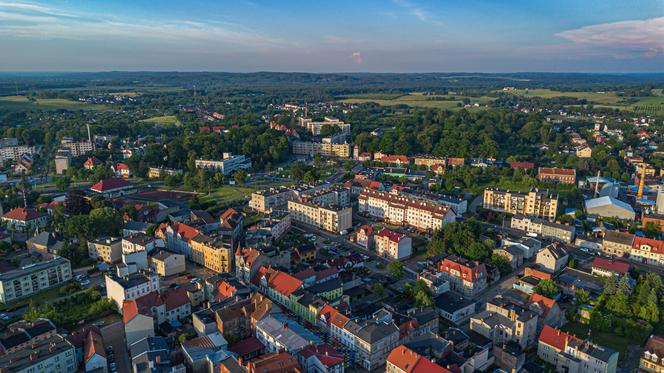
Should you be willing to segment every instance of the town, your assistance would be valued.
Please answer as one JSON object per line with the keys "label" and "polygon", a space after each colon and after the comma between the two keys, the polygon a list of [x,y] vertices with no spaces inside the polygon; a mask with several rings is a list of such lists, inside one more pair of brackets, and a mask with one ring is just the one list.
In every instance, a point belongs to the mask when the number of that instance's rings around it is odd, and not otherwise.
{"label": "town", "polygon": [[[664,190],[660,181],[664,172],[659,143],[662,118],[589,112],[567,113],[542,107],[534,114],[518,103],[511,114],[539,121],[552,133],[534,136],[530,159],[518,156],[519,141],[527,141],[529,123],[520,128],[515,153],[488,146],[483,157],[462,157],[457,147],[441,150],[447,138],[432,133],[402,148],[400,141],[412,141],[396,127],[356,125],[338,116],[361,118],[362,104],[288,101],[274,107],[258,124],[228,123],[227,114],[183,107],[182,121],[192,112],[196,121],[221,123],[193,126],[184,137],[171,129],[142,127],[123,137],[86,122],[75,137],[68,129],[48,133],[44,142],[19,132],[0,141],[5,163],[0,282],[2,371],[115,372],[403,372],[544,371],[575,372],[660,371],[664,368],[662,322],[664,251]],[[420,140],[434,142],[429,154]],[[447,112],[449,119],[469,113]],[[259,143],[241,145],[253,136]]]}

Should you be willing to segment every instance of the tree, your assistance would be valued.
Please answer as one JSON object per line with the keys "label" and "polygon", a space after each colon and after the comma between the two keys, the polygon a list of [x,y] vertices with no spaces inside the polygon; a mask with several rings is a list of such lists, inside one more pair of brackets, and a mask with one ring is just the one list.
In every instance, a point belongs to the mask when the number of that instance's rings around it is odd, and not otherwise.
{"label": "tree", "polygon": [[388,264],[387,268],[389,273],[393,276],[397,278],[401,278],[403,276],[404,272],[404,268],[403,264],[399,261],[393,261]]}
{"label": "tree", "polygon": [[374,283],[371,287],[372,292],[373,292],[381,297],[385,295],[385,291],[383,286],[379,283]]}
{"label": "tree", "polygon": [[67,177],[64,177],[56,179],[55,184],[58,189],[63,191],[68,189],[71,183],[71,179],[70,179]]}
{"label": "tree", "polygon": [[580,305],[587,304],[590,302],[590,297],[589,292],[583,289],[579,289],[575,291],[576,304]]}
{"label": "tree", "polygon": [[509,263],[508,259],[503,256],[496,254],[492,254],[491,259],[490,257],[489,263],[493,264],[494,265],[499,269],[501,276],[504,276],[512,272],[512,268],[510,263]]}
{"label": "tree", "polygon": [[538,294],[542,295],[548,298],[553,298],[558,295],[560,291],[558,287],[553,280],[549,279],[542,279],[534,288],[534,292]]}
{"label": "tree", "polygon": [[236,183],[241,185],[245,183],[247,176],[247,172],[243,170],[239,170],[234,173],[233,177]]}
{"label": "tree", "polygon": [[434,300],[431,291],[424,281],[418,280],[415,285],[407,284],[405,287],[405,294],[413,300],[418,307],[430,307],[434,305]]}

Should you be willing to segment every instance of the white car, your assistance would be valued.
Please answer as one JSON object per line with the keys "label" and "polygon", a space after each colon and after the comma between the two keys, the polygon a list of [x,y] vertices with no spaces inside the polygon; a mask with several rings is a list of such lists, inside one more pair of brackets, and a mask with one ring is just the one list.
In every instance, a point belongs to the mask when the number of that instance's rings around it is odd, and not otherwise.
{"label": "white car", "polygon": [[90,280],[86,280],[88,279],[80,281],[80,285],[83,286],[87,286],[91,284]]}

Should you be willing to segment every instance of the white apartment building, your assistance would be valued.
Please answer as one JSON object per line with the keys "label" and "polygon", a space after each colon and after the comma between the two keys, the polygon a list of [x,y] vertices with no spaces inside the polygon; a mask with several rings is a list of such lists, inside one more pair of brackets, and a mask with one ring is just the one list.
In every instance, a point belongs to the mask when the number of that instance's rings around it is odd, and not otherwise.
{"label": "white apartment building", "polygon": [[132,273],[124,276],[120,276],[114,273],[105,275],[105,283],[107,291],[107,297],[115,302],[120,312],[122,312],[122,306],[125,300],[132,300],[149,293],[160,289],[159,282],[159,275],[151,271],[139,271],[141,272]]}
{"label": "white apartment building", "polygon": [[387,229],[384,229],[373,237],[378,255],[396,260],[400,260],[409,257],[412,253],[412,241],[410,237]]}
{"label": "white apartment building", "polygon": [[61,148],[69,149],[72,157],[78,157],[86,154],[93,151],[95,147],[93,142],[89,141],[74,142],[72,138],[63,138],[61,141]]}
{"label": "white apartment building", "polygon": [[378,219],[382,219],[393,224],[409,225],[421,230],[434,230],[439,229],[445,224],[452,222],[456,219],[456,214],[452,209],[445,205],[430,201],[426,201],[401,195],[396,193],[369,189],[364,189],[358,198],[359,207],[358,211]]}
{"label": "white apartment building", "polygon": [[69,260],[61,257],[57,257],[53,259],[25,266],[21,268],[8,271],[0,274],[0,302],[6,304],[27,297],[34,295],[41,291],[57,286],[72,279],[71,266]]}
{"label": "white apartment building", "polygon": [[8,354],[4,354],[0,356],[0,366],[3,372],[7,369],[7,372],[18,373],[74,373],[78,371],[78,359],[75,347],[67,340],[60,335],[56,334],[44,339],[35,339],[30,348],[21,349]]}
{"label": "white apartment building", "polygon": [[340,233],[352,227],[352,207],[339,207],[331,205],[318,204],[302,200],[288,202],[288,211],[291,215],[292,221],[308,224],[330,232]]}
{"label": "white apartment building", "polygon": [[323,121],[314,121],[313,119],[300,117],[298,121],[299,126],[305,128],[315,136],[319,136],[324,126],[329,125],[338,127],[342,133],[350,134],[351,125],[342,121],[338,119],[329,117],[325,117]]}
{"label": "white apartment building", "polygon": [[0,158],[3,162],[6,161],[13,161],[15,162],[19,160],[23,154],[30,154],[32,155],[37,153],[36,147],[33,146],[19,145],[16,146],[0,147]]}
{"label": "white apartment building", "polygon": [[232,155],[229,153],[223,153],[223,159],[218,161],[214,160],[195,160],[195,167],[199,169],[213,169],[227,175],[235,171],[242,169],[250,169],[252,164],[250,159],[242,155]]}

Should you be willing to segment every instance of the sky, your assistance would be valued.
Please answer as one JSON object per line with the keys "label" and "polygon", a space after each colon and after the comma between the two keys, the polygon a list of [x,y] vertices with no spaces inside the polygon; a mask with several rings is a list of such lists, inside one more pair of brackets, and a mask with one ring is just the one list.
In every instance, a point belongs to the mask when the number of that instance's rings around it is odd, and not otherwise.
{"label": "sky", "polygon": [[664,72],[664,0],[352,0],[79,0],[0,0],[0,72],[59,71],[221,71],[238,72],[271,71],[333,72]]}

